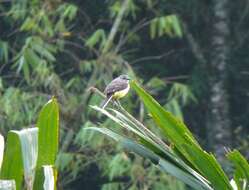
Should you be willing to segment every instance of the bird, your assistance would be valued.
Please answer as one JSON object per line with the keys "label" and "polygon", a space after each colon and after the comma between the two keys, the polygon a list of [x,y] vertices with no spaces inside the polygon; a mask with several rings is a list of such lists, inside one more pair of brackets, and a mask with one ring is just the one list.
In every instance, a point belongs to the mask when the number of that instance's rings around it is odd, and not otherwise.
{"label": "bird", "polygon": [[106,98],[102,103],[100,107],[103,109],[106,107],[111,100],[117,100],[125,96],[129,91],[130,87],[129,83],[130,79],[131,78],[127,75],[122,74],[122,75],[119,76],[111,81],[106,87],[104,91],[104,93],[106,96]]}

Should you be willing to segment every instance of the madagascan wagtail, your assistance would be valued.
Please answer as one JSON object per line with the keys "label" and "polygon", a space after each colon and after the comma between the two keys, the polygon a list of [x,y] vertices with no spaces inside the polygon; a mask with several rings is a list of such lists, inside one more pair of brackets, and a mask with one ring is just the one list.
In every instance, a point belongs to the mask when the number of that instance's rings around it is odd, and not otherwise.
{"label": "madagascan wagtail", "polygon": [[120,75],[120,76],[111,81],[106,87],[104,91],[105,96],[106,94],[106,99],[103,101],[101,105],[102,109],[104,109],[111,100],[117,100],[125,96],[128,92],[130,88],[129,81],[130,79],[128,75]]}

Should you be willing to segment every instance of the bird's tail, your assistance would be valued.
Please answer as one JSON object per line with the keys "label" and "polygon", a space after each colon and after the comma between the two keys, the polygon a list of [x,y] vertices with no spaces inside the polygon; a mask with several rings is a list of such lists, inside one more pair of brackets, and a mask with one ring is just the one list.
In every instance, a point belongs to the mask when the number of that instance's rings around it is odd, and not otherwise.
{"label": "bird's tail", "polygon": [[105,108],[112,98],[112,96],[108,97],[100,104],[100,106],[103,110]]}

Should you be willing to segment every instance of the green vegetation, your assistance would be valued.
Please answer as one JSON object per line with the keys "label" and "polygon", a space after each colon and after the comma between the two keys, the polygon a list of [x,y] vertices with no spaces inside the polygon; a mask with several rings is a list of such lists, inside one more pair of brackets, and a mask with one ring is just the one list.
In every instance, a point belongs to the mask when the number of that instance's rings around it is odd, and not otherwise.
{"label": "green vegetation", "polygon": [[[213,185],[218,175],[223,179],[217,186],[226,184],[234,172],[233,183],[246,184],[238,179],[243,170],[240,166],[245,164],[249,157],[249,127],[248,75],[249,45],[248,31],[249,25],[248,1],[244,0],[239,1],[217,0],[209,1],[121,0],[0,0],[0,132],[6,142],[0,141],[0,156],[5,144],[5,154],[13,154],[8,147],[8,143],[17,145],[12,150],[18,153],[14,160],[23,163],[23,168],[27,168],[27,176],[34,176],[27,165],[17,157],[22,157],[20,135],[28,133],[38,133],[31,130],[23,130],[43,125],[42,135],[50,140],[38,139],[38,157],[35,174],[40,177],[34,180],[34,185],[41,184],[43,171],[50,176],[52,169],[42,165],[55,165],[57,172],[57,189],[64,190],[86,189],[97,190],[142,190],[151,189],[188,190],[192,188],[173,176],[180,174],[185,177],[189,175],[188,171],[168,174],[154,166],[148,159],[126,152],[114,141],[109,141],[103,136],[85,128],[99,127],[99,121],[103,126],[127,138],[138,138],[136,134],[128,133],[102,114],[93,110],[89,105],[100,105],[102,98],[94,92],[102,91],[112,79],[121,74],[127,74],[138,82],[159,102],[162,107],[179,120],[185,122],[176,128],[171,120],[158,120],[152,112],[146,106],[132,90],[121,102],[127,112],[140,123],[152,129],[157,138],[161,137],[164,143],[173,145],[169,148],[189,167],[207,179]],[[53,138],[51,133],[47,133],[46,124],[39,121],[38,117],[41,107],[52,97],[56,97],[60,106],[60,126],[57,137]],[[217,172],[212,180],[206,170],[200,166],[199,162],[212,163],[211,167]],[[239,154],[235,152],[227,159],[225,149],[238,149],[246,159],[238,163]],[[58,155],[50,154],[43,157],[39,151],[58,151]],[[185,124],[189,127],[188,137],[181,135]],[[19,176],[17,186],[31,180]],[[202,185],[191,174],[194,184]],[[55,147],[43,148],[51,141]],[[177,141],[188,142],[188,145],[178,145]],[[201,152],[200,160],[196,160],[194,155]],[[16,166],[16,171],[24,174],[24,171]],[[58,144],[52,141],[59,137]],[[208,152],[203,154],[201,146]],[[52,124],[57,122],[47,118]],[[10,142],[8,136],[16,142]],[[146,148],[143,142],[137,141]],[[116,110],[130,118],[120,110]],[[176,167],[171,163],[171,167]],[[231,167],[232,162],[235,167]]]}
{"label": "green vegetation", "polygon": [[[133,117],[120,106],[119,107],[120,111],[112,109],[105,110],[93,105],[92,108],[102,113],[125,129],[126,131],[134,133],[132,138],[124,132],[122,135],[107,128],[98,128],[94,127],[86,128],[86,130],[94,130],[105,134],[120,143],[122,147],[134,152],[143,157],[148,159],[159,168],[163,171],[174,176],[195,189],[198,190],[202,189],[209,190],[216,189],[214,190],[242,189],[247,190],[249,179],[248,170],[249,172],[249,165],[243,156],[236,150],[232,152],[228,152],[227,156],[236,167],[234,177],[237,187],[233,187],[230,183],[228,178],[213,155],[208,153],[202,149],[184,123],[168,112],[146,92],[133,81],[131,86],[132,86],[145,105],[153,119],[162,132],[161,138],[160,138],[148,128]],[[169,147],[162,139],[168,140],[171,144]]]}
{"label": "green vegetation", "polygon": [[[56,171],[54,167],[58,146],[59,114],[57,101],[53,98],[44,106],[40,113],[37,124],[37,127],[30,128],[19,130],[21,131],[12,130],[8,132],[6,147],[5,153],[4,153],[2,166],[0,172],[0,178],[6,180],[15,180],[15,186],[17,190],[25,189],[29,190],[36,189],[41,189],[48,190],[52,188],[56,185]],[[0,183],[4,183],[6,181],[0,181]],[[25,185],[23,186],[23,180]]]}

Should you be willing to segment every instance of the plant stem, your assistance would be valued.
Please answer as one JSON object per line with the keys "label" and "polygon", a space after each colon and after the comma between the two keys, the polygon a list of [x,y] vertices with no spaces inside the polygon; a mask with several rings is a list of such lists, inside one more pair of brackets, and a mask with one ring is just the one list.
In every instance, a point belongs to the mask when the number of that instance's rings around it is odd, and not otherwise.
{"label": "plant stem", "polygon": [[107,40],[103,48],[102,53],[103,54],[105,54],[110,48],[113,42],[115,36],[118,30],[118,28],[124,15],[124,14],[128,7],[129,1],[130,0],[125,0],[122,5],[121,8],[121,9],[118,14],[113,25]]}

